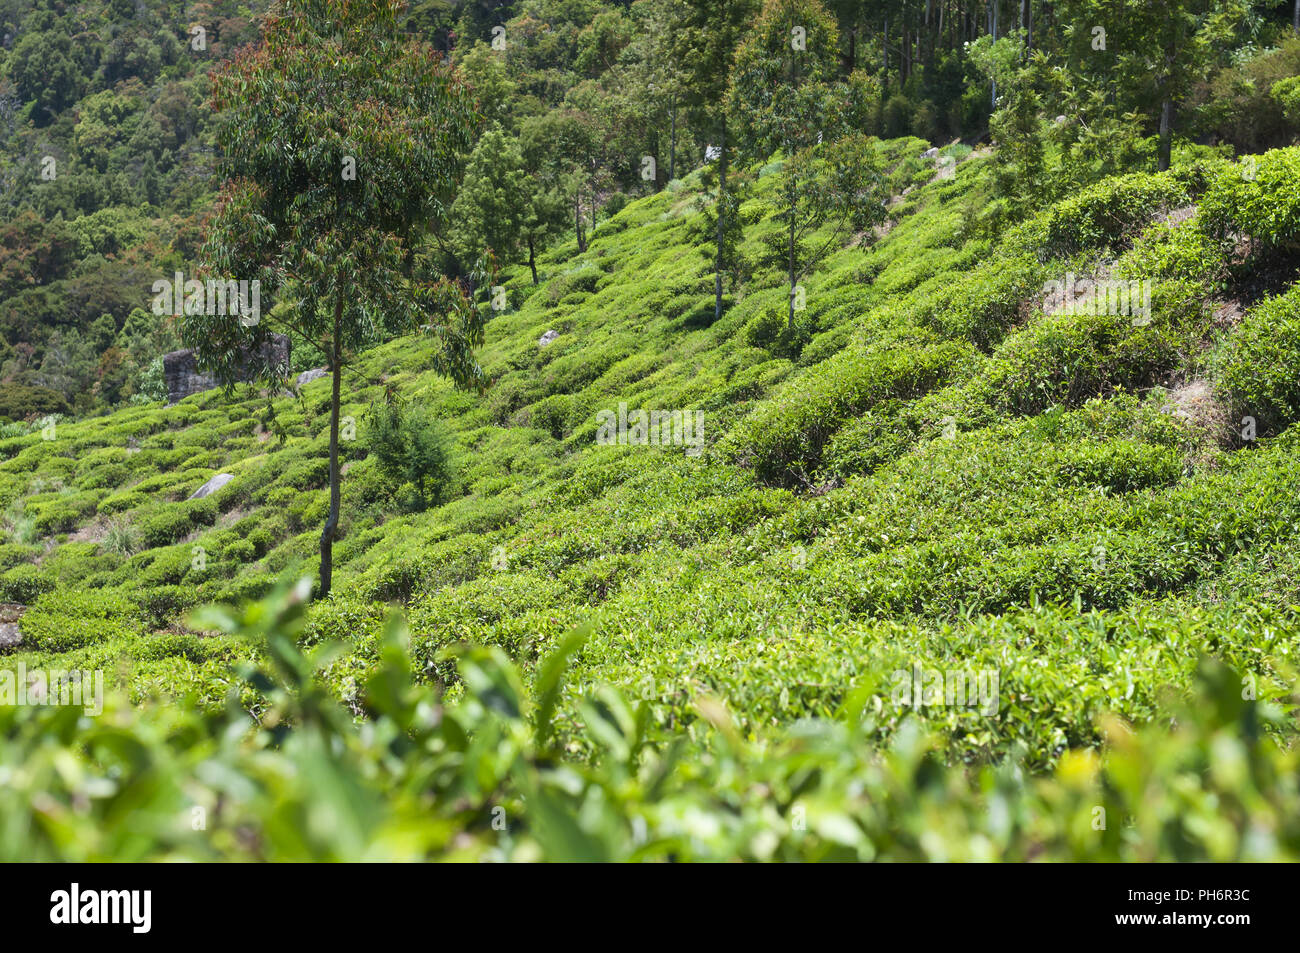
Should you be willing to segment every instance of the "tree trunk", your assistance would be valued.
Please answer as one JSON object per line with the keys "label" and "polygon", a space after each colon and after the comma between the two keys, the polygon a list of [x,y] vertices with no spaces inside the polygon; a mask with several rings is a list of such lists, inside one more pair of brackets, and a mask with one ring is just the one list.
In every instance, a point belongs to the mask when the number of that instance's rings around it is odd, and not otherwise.
{"label": "tree trunk", "polygon": [[1033,34],[1032,0],[1024,0],[1023,7],[1024,26],[1026,33],[1026,54],[1032,52],[1033,46],[1032,40]]}
{"label": "tree trunk", "polygon": [[581,211],[581,190],[579,187],[575,192],[574,210],[575,216],[575,230],[578,249],[579,254],[586,252],[586,244],[582,226]]}
{"label": "tree trunk", "polygon": [[905,7],[902,25],[899,64],[899,73],[900,87],[906,84],[908,71],[910,46],[907,17]]}
{"label": "tree trunk", "polygon": [[677,103],[675,95],[672,102],[671,121],[670,165],[669,174],[669,181],[675,180],[675,156],[677,140]]}
{"label": "tree trunk", "polygon": [[726,186],[728,163],[727,124],[724,116],[721,127],[721,143],[719,149],[719,182],[716,215],[715,297],[715,321],[722,317],[722,302],[724,255],[724,217],[726,213]]}
{"label": "tree trunk", "polygon": [[1158,171],[1167,171],[1170,165],[1173,118],[1173,102],[1166,97],[1162,103],[1159,126]]}
{"label": "tree trunk", "polygon": [[334,322],[334,337],[332,359],[332,389],[329,458],[330,504],[328,515],[321,536],[320,580],[318,598],[325,598],[329,594],[332,584],[332,547],[339,521],[340,497],[340,475],[338,451],[341,380],[341,329],[343,300],[340,293],[336,299]]}
{"label": "tree trunk", "polygon": [[[990,0],[989,13],[989,18],[990,34],[995,42],[998,38],[998,5],[997,0]],[[997,84],[995,78],[992,83],[991,102],[991,108],[996,110],[997,92]]]}
{"label": "tree trunk", "polygon": [[535,243],[533,235],[529,235],[528,240],[528,244],[529,256],[528,261],[534,286],[537,286],[539,283],[537,270],[535,262]]}
{"label": "tree trunk", "polygon": [[797,205],[793,195],[790,200],[789,211],[790,219],[788,241],[788,273],[789,289],[788,312],[788,323],[789,331],[793,334],[794,326],[796,277],[795,264],[795,238]]}
{"label": "tree trunk", "polygon": [[882,104],[889,96],[889,14],[886,13],[884,31],[880,35],[880,51],[883,58],[880,68],[880,100]]}
{"label": "tree trunk", "polygon": [[924,64],[927,82],[933,82],[933,71],[936,47],[937,43],[942,31],[940,7],[934,7],[931,0],[927,0],[926,17]]}
{"label": "tree trunk", "polygon": [[[651,138],[651,150],[650,154],[654,162],[654,177],[652,183],[652,192],[657,192],[661,187],[661,171],[658,164],[661,153],[659,146],[659,132],[657,126],[652,133]],[[596,205],[593,199],[593,229],[595,226],[595,217]]]}
{"label": "tree trunk", "polygon": [[924,46],[929,24],[920,22],[918,12],[918,21],[914,23],[913,36],[913,52],[910,71],[914,74],[918,65],[923,65],[924,59]]}

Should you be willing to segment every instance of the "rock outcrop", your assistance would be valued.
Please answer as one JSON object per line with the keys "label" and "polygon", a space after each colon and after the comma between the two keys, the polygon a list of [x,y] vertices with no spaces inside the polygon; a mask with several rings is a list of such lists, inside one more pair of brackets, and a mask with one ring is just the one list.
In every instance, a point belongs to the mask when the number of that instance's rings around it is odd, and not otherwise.
{"label": "rock outcrop", "polygon": [[[163,358],[163,373],[168,396],[168,403],[175,403],[190,395],[215,388],[218,384],[214,376],[200,371],[193,350],[183,349],[166,354]],[[271,364],[287,375],[290,358],[290,342],[286,335],[275,334],[262,345],[262,353],[257,361],[245,360],[244,365],[248,368],[248,372],[240,375],[241,380],[252,379],[254,367]]]}
{"label": "rock outcrop", "polygon": [[232,474],[226,473],[222,473],[214,476],[206,482],[188,498],[192,500],[205,497],[210,495],[223,487],[234,478]]}
{"label": "rock outcrop", "polygon": [[6,603],[0,603],[0,652],[14,648],[22,642],[22,636],[18,623],[21,616],[26,611],[26,607],[18,604]]}

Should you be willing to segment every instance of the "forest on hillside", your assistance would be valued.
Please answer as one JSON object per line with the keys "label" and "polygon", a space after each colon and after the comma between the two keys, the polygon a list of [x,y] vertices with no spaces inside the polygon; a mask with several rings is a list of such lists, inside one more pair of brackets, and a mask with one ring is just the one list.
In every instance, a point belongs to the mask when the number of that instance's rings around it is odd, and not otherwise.
{"label": "forest on hillside", "polygon": [[1300,599],[1300,0],[247,0],[0,0],[0,859],[8,861],[1293,861],[1300,858],[1296,657]]}
{"label": "forest on hillside", "polygon": [[[175,324],[151,313],[153,281],[198,265],[203,223],[220,186],[208,71],[257,38],[266,3],[3,0],[0,20],[0,419],[92,412],[164,397],[160,355],[181,345]],[[807,77],[824,85],[829,104],[791,103],[794,110],[835,108],[834,121],[860,135],[1001,144],[1005,159],[999,198],[985,211],[994,229],[1100,178],[1128,170],[1166,167],[1174,137],[1235,154],[1290,144],[1300,126],[1300,42],[1286,1],[1150,4],[1072,0],[1051,3],[846,0],[789,12],[814,30]],[[573,240],[581,252],[589,231],[627,204],[700,167],[719,179],[736,166],[729,202],[738,202],[746,166],[789,134],[746,119],[732,64],[759,2],[691,3],[680,0],[530,0],[523,2],[424,0],[401,12],[401,30],[445,53],[478,98],[480,121],[456,161],[464,185],[430,230],[441,272],[463,278],[486,247],[505,265],[522,267],[555,242]],[[325,363],[310,344],[294,360],[295,371]],[[735,274],[723,248],[716,269]]]}

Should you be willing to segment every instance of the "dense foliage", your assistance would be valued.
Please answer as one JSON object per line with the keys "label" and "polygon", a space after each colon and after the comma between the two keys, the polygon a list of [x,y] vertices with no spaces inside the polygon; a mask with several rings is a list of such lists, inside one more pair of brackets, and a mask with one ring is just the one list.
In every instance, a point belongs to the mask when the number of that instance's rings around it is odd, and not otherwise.
{"label": "dense foliage", "polygon": [[[1288,12],[1277,5],[1156,4],[1110,32],[1109,60],[1093,63],[1089,23],[1107,4],[1001,4],[997,41],[977,4],[824,4],[803,0],[717,4],[723,29],[710,35],[705,2],[525,0],[516,4],[417,2],[401,15],[402,41],[444,49],[485,121],[448,155],[437,197],[406,242],[411,271],[482,307],[482,396],[452,386],[443,349],[386,303],[353,315],[379,318],[352,338],[336,404],[330,380],[207,391],[166,407],[154,361],[176,330],[147,310],[150,281],[196,263],[217,184],[209,168],[168,181],[138,220],[114,203],[77,207],[79,168],[0,198],[14,207],[0,230],[0,322],[0,332],[0,599],[24,640],[0,651],[0,672],[103,671],[106,711],[0,704],[0,856],[28,858],[919,859],[1295,859],[1300,850],[1294,661],[1300,617],[1299,179]],[[45,23],[80,17],[21,0],[1,0],[0,102],[14,85],[12,143],[56,142],[133,90],[124,46],[158,46],[157,83],[172,75],[196,105],[209,93],[206,69],[168,61],[156,22],[121,12],[117,46],[63,45]],[[314,213],[339,232],[381,219],[391,195],[346,209],[303,182],[332,180],[342,142],[322,114],[282,202],[247,221]],[[609,444],[600,421],[641,410],[703,415],[698,441]],[[331,502],[331,442],[342,481],[330,597],[307,604],[299,569],[316,558]],[[982,703],[899,698],[898,672],[997,679]],[[1144,73],[1124,30],[1191,43],[1198,56],[1175,71]],[[779,48],[789,10],[819,16],[807,38],[839,37],[812,67]],[[1081,306],[1073,279],[1136,284],[1137,311]],[[96,371],[40,376],[69,323],[58,354],[94,353]],[[133,148],[109,142],[94,188],[130,172]],[[162,88],[142,78],[121,124],[153,117]],[[296,264],[335,291],[348,272],[307,249]],[[267,324],[318,302],[287,281]],[[403,164],[381,121],[349,132]],[[22,84],[37,35],[52,90]],[[816,90],[774,90],[791,69],[819,71]],[[489,288],[472,264],[490,248],[503,269]],[[197,163],[215,134],[206,116],[188,141]],[[294,370],[326,362],[328,347],[305,346]],[[232,478],[209,496],[192,495],[218,473]],[[240,19],[207,39],[246,36]],[[827,125],[800,128],[805,105]]]}
{"label": "dense foliage", "polygon": [[[715,269],[715,317],[736,271],[733,186],[726,177],[732,151],[771,152],[774,115],[746,118],[745,91],[764,93],[764,69],[795,78],[806,99],[818,78],[832,81],[841,119],[857,134],[974,142],[989,133],[1000,148],[1000,187],[978,216],[997,225],[1104,176],[1157,163],[1179,133],[1253,152],[1288,144],[1300,129],[1294,79],[1300,70],[1300,42],[1290,37],[1290,10],[1279,0],[1198,0],[1117,6],[1095,0],[1061,2],[946,0],[912,4],[839,2],[773,5],[770,22],[760,19],[761,0],[421,0],[400,10],[400,29],[449,56],[488,121],[457,157],[469,169],[461,190],[443,197],[446,228],[430,250],[443,274],[464,276],[487,246],[506,264],[524,264],[569,234],[582,249],[590,229],[634,199],[706,164],[707,226]],[[257,39],[269,0],[139,3],[117,1],[2,0],[0,15],[0,417],[18,421],[70,407],[80,414],[163,396],[157,358],[180,343],[172,321],[151,314],[149,289],[156,279],[197,269],[202,225],[220,185],[208,72]],[[803,19],[805,49],[796,57],[764,23]],[[325,354],[299,345],[294,371],[325,364]],[[808,113],[812,103],[777,98],[769,105]]]}
{"label": "dense foliage", "polygon": [[386,626],[377,670],[358,689],[353,711],[365,712],[365,723],[317,688],[313,676],[328,646],[307,657],[295,645],[310,579],[238,614],[208,612],[205,621],[265,649],[266,662],[245,674],[265,690],[268,706],[253,722],[232,694],[228,707],[208,713],[173,707],[157,711],[146,730],[118,703],[87,733],[71,709],[1,708],[3,856],[37,860],[473,860],[558,861],[661,860],[953,861],[1022,860],[1295,860],[1300,854],[1300,764],[1262,734],[1281,719],[1277,709],[1241,700],[1236,674],[1214,661],[1200,666],[1192,696],[1168,711],[1178,728],[1155,725],[1135,733],[1117,720],[1104,724],[1108,754],[1069,750],[1047,777],[1028,779],[1018,757],[964,774],[944,767],[931,737],[911,721],[882,749],[868,682],[847,697],[834,717],[800,722],[775,744],[758,746],[741,737],[722,701],[702,695],[693,756],[655,731],[649,703],[607,687],[581,702],[579,736],[599,757],[590,765],[561,758],[553,726],[555,703],[572,657],[582,652],[586,633],[572,631],[542,663],[532,695],[500,649],[460,648],[448,652],[467,688],[449,703],[439,687],[415,683],[401,623]]}

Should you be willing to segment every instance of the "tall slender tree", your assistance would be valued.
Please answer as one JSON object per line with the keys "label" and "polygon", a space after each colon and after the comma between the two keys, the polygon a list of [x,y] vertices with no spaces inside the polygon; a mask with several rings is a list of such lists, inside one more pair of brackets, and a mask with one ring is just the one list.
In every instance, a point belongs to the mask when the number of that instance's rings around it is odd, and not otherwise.
{"label": "tall slender tree", "polygon": [[440,221],[457,184],[477,119],[470,94],[432,46],[401,31],[401,0],[285,0],[266,22],[261,44],[243,52],[213,78],[212,104],[220,113],[218,140],[229,179],[206,226],[205,265],[213,274],[263,282],[263,293],[288,304],[281,319],[247,326],[240,315],[185,315],[181,331],[200,359],[228,388],[273,330],[285,330],[315,343],[326,355],[332,379],[329,443],[329,510],[321,535],[319,595],[327,595],[332,583],[332,548],[340,522],[340,407],[343,370],[351,354],[391,333],[422,327],[435,342],[435,366],[459,386],[482,389],[486,380],[471,351],[482,339],[483,318],[465,286],[432,273],[419,249],[428,221]]}
{"label": "tall slender tree", "polygon": [[733,146],[728,114],[727,97],[736,50],[747,31],[758,8],[757,0],[684,0],[675,29],[676,42],[673,49],[680,68],[679,75],[683,84],[683,105],[693,126],[709,136],[716,150],[718,193],[716,206],[715,265],[715,319],[721,317],[723,304],[723,276],[727,268],[728,171]]}
{"label": "tall slender tree", "polygon": [[794,328],[796,286],[799,274],[800,204],[809,197],[819,166],[803,154],[824,140],[838,138],[837,98],[829,88],[838,68],[838,37],[835,21],[818,0],[769,0],[739,49],[728,103],[736,118],[737,133],[743,156],[759,160],[779,151],[785,158],[781,187],[787,242],[787,268],[790,294],[788,325]]}
{"label": "tall slender tree", "polygon": [[1178,105],[1226,54],[1235,32],[1248,16],[1249,0],[1166,0],[1160,3],[1114,3],[1109,0],[1060,0],[1055,6],[1065,27],[1069,55],[1067,72],[1090,86],[1103,87],[1121,111],[1138,111],[1155,124],[1159,136],[1158,169],[1169,168]]}

